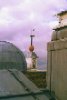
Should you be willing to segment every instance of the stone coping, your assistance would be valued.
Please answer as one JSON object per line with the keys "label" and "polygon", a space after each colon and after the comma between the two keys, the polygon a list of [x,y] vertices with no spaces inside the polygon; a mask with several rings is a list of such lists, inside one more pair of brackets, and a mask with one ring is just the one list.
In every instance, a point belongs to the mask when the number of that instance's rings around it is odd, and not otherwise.
{"label": "stone coping", "polygon": [[47,47],[47,51],[51,51],[63,49],[67,49],[67,38],[63,39],[62,39],[55,41],[48,42]]}

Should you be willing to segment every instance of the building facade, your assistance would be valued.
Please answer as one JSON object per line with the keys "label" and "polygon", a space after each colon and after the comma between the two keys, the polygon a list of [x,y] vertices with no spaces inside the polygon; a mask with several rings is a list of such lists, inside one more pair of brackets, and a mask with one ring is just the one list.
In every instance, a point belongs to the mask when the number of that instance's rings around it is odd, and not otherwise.
{"label": "building facade", "polygon": [[47,86],[51,93],[54,93],[55,97],[56,95],[57,100],[67,100],[67,23],[66,25],[67,21],[67,11],[62,11],[62,12],[58,14],[59,18],[59,26],[55,28],[52,36],[52,40],[51,38],[52,41],[48,43],[47,48],[48,53],[47,54],[48,58],[47,69]]}

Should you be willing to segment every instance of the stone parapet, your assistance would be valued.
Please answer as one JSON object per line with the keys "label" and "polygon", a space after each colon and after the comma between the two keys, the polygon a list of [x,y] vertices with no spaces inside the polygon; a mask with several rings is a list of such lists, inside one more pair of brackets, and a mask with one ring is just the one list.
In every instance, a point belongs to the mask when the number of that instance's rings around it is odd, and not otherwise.
{"label": "stone parapet", "polygon": [[47,86],[50,91],[54,93],[55,93],[56,96],[58,100],[67,100],[67,39],[60,39],[60,40],[48,42],[47,49]]}
{"label": "stone parapet", "polygon": [[48,42],[47,47],[47,51],[53,51],[63,49],[67,49],[67,39],[60,39],[60,40]]}

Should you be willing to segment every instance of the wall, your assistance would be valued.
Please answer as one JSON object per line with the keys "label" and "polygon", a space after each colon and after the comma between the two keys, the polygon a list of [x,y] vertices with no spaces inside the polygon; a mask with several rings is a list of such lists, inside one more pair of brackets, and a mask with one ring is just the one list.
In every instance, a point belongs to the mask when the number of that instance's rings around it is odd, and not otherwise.
{"label": "wall", "polygon": [[47,86],[50,91],[54,91],[56,96],[58,100],[67,100],[67,40],[61,39],[63,40],[53,41],[48,43],[47,48],[48,53],[47,54],[48,58],[47,69],[48,70],[47,73]]}

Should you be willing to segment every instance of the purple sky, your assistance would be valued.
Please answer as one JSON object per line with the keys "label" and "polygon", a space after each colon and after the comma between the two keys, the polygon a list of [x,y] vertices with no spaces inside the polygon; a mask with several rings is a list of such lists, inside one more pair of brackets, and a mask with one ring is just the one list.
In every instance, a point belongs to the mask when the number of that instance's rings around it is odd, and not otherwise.
{"label": "purple sky", "polygon": [[44,55],[45,57],[46,53],[46,45],[49,40],[50,42],[52,30],[52,28],[55,24],[56,26],[57,20],[55,14],[56,14],[61,11],[63,10],[67,10],[67,0],[0,0],[0,40],[9,41],[16,45],[18,47],[23,51],[28,51],[28,47],[30,44],[30,39],[29,35],[31,34],[33,28],[34,29],[35,27],[35,32],[33,34],[37,35],[36,36],[34,39],[35,50],[38,54],[40,57],[40,55]]}

